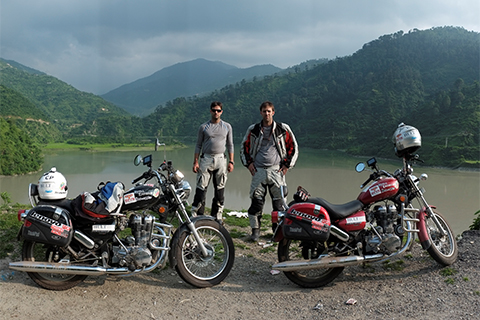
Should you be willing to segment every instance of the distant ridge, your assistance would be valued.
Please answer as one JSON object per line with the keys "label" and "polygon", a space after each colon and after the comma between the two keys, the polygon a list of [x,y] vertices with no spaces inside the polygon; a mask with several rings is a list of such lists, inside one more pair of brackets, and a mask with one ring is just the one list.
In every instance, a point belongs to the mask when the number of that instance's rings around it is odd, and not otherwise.
{"label": "distant ridge", "polygon": [[174,99],[178,97],[187,97],[207,94],[224,86],[242,81],[273,74],[283,70],[270,64],[255,66],[248,68],[240,68],[217,61],[210,61],[202,58],[180,63],[162,69],[149,76],[121,86],[105,94],[101,95],[104,99],[111,102],[135,115],[142,116],[152,113],[157,106]]}

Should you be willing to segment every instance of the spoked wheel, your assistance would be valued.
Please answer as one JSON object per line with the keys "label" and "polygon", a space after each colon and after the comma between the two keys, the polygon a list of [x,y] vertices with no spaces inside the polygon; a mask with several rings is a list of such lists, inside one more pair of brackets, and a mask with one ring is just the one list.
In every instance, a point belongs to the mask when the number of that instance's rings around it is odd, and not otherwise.
{"label": "spoked wheel", "polygon": [[[24,241],[22,248],[22,261],[31,261],[51,263],[59,262],[67,256],[63,251],[59,250],[60,247],[44,244],[28,241]],[[84,275],[70,275],[66,274],[44,273],[26,272],[32,280],[40,286],[46,289],[54,290],[58,290],[58,291],[70,289],[83,281],[88,276]]]}
{"label": "spoked wheel", "polygon": [[233,241],[227,230],[216,221],[212,220],[196,220],[195,226],[200,237],[208,252],[207,257],[203,255],[193,234],[186,231],[180,235],[178,250],[174,253],[178,262],[176,266],[177,271],[183,280],[192,285],[198,287],[210,287],[216,285],[225,279],[232,267],[234,262],[234,248]]}
{"label": "spoked wheel", "polygon": [[[284,239],[278,243],[278,256],[279,262],[288,261],[316,259],[323,252],[324,247],[321,245],[311,241],[305,241]],[[336,267],[334,268],[322,268],[305,270],[291,271],[284,271],[285,276],[290,280],[301,287],[310,288],[314,288],[324,286],[331,282],[340,275],[344,268],[345,267]]]}
{"label": "spoked wheel", "polygon": [[452,265],[456,261],[458,254],[458,248],[456,240],[452,231],[449,225],[442,215],[438,212],[434,210],[434,215],[437,219],[442,227],[446,232],[446,235],[442,235],[441,231],[439,230],[432,217],[426,216],[425,219],[425,223],[426,229],[431,245],[429,249],[427,249],[428,252],[436,261],[444,266]]}

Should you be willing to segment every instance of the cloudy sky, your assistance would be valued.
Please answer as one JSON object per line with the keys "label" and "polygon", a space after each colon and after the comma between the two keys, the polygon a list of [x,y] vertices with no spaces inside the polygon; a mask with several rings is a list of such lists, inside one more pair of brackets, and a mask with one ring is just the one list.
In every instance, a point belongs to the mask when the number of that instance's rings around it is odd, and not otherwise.
{"label": "cloudy sky", "polygon": [[102,94],[122,85],[150,75],[159,70],[177,63],[200,58],[222,62],[243,68],[261,64],[270,64],[284,68],[312,59],[341,57],[352,54],[365,44],[383,35],[416,28],[421,30],[441,26],[460,26],[470,31],[480,32],[480,0],[230,0],[0,0],[0,57],[12,60],[47,73],[64,81],[83,91]]}

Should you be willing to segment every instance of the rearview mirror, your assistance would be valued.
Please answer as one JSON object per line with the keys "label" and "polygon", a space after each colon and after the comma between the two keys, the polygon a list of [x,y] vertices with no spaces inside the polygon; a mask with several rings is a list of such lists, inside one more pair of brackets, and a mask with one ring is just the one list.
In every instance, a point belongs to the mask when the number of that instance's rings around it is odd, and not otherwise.
{"label": "rearview mirror", "polygon": [[141,155],[137,155],[136,157],[135,155],[134,161],[134,165],[137,166],[141,164],[143,159]]}
{"label": "rearview mirror", "polygon": [[359,162],[356,166],[355,168],[356,172],[360,173],[361,172],[365,170],[365,164],[363,162]]}

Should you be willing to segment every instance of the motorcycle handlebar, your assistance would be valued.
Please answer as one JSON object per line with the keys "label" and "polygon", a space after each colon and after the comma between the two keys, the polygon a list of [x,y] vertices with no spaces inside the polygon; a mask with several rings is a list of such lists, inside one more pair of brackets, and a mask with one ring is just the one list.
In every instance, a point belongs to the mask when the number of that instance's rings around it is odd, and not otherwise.
{"label": "motorcycle handlebar", "polygon": [[363,188],[373,179],[371,174],[370,177],[362,184],[361,184],[360,188]]}
{"label": "motorcycle handlebar", "polygon": [[137,178],[132,181],[132,184],[134,184],[141,180],[142,179],[146,179],[150,177],[148,176],[150,176],[148,171],[146,172],[144,172],[141,176]]}

